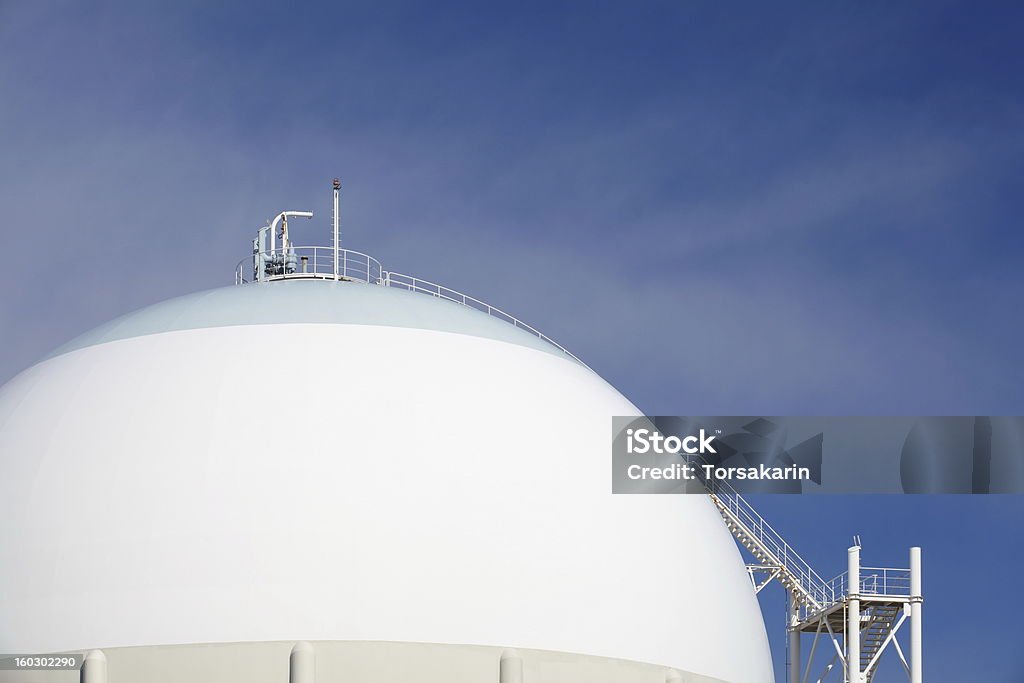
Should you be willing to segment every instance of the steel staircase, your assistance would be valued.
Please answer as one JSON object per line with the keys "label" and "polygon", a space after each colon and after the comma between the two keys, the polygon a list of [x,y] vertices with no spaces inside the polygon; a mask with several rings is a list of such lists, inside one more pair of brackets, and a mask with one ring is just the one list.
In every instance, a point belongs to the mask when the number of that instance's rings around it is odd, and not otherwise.
{"label": "steel staircase", "polygon": [[[870,620],[868,625],[861,634],[861,646],[860,663],[862,671],[866,669],[876,655],[881,649],[901,612],[903,605],[883,603],[872,606],[868,615]],[[876,669],[874,668],[867,673],[866,682],[871,683]]]}
{"label": "steel staircase", "polygon": [[806,612],[815,612],[825,609],[842,597],[834,595],[834,591],[755,509],[730,485],[723,481],[705,481],[704,485],[712,501],[724,519],[727,527],[737,540],[762,564],[780,569],[777,578],[786,589],[792,592],[802,604]]}
{"label": "steel staircase", "polygon": [[[753,571],[764,571],[770,575],[759,587],[755,581],[755,592],[774,579],[780,582],[793,599],[794,619],[788,627],[791,634],[815,634],[815,643],[819,634],[828,633],[839,652],[838,636],[855,648],[847,637],[849,605],[855,598],[860,608],[859,654],[848,653],[843,657],[844,680],[855,680],[844,667],[850,659],[859,663],[856,681],[866,683],[873,683],[877,660],[902,624],[903,612],[910,602],[910,569],[859,567],[855,586],[851,588],[847,571],[826,582],[727,481],[702,479],[703,486],[734,537],[760,563],[749,567]],[[834,658],[825,668],[822,678],[834,669],[837,662]],[[896,646],[900,659],[905,656]],[[912,670],[903,660],[909,674]]]}

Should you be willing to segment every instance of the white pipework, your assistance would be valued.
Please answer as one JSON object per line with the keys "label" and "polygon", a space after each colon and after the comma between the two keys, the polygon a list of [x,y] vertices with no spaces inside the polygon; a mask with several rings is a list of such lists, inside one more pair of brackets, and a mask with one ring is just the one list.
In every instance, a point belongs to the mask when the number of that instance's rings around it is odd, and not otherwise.
{"label": "white pipework", "polygon": [[[289,217],[298,217],[313,218],[313,213],[309,211],[283,211],[277,215],[270,225],[270,253],[273,254],[276,249],[276,238],[278,225],[284,220]],[[283,244],[283,248],[287,248],[287,244]]]}
{"label": "white pipework", "polygon": [[789,683],[800,683],[800,665],[801,659],[799,621],[799,601],[794,593],[791,589],[788,593],[789,614],[788,619],[789,669]]}
{"label": "white pipework", "polygon": [[861,669],[860,608],[860,545],[854,545],[848,549],[848,619],[846,639],[847,643],[847,677],[848,683],[862,683]]}
{"label": "white pipework", "polygon": [[921,547],[911,547],[910,552],[910,613],[911,625],[910,662],[910,673],[911,683],[922,683],[923,679],[922,638],[922,574]]}

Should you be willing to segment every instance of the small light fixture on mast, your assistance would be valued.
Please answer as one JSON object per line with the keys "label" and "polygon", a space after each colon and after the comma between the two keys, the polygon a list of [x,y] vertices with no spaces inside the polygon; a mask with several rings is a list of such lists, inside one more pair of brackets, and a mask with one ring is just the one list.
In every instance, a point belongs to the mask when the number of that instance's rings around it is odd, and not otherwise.
{"label": "small light fixture on mast", "polygon": [[333,182],[333,241],[334,263],[334,279],[336,282],[339,278],[339,259],[340,241],[339,222],[340,218],[339,213],[339,195],[341,186],[340,179],[334,177]]}

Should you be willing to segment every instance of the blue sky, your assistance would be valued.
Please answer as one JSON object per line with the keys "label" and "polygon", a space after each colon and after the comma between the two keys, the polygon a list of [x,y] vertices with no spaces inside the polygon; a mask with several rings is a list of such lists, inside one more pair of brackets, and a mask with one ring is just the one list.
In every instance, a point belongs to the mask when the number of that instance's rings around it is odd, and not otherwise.
{"label": "blue sky", "polygon": [[[322,3],[297,9],[286,3],[65,3],[0,1],[0,199],[6,260],[0,275],[0,382],[63,341],[118,314],[171,296],[227,283],[255,228],[283,207],[315,210],[319,218],[299,228],[310,242],[326,242],[330,177],[342,176],[345,243],[378,256],[388,268],[443,282],[511,311],[563,342],[650,414],[1022,414],[1022,199],[1024,139],[1019,34],[1024,10],[1008,3],[796,4],[630,3]],[[807,499],[762,499],[759,504],[826,573],[842,568],[848,536],[862,534],[867,562],[903,564],[907,544],[926,547],[929,680],[958,681],[985,656],[992,681],[1024,681],[1009,588],[966,602],[982,586],[1015,584],[1023,506],[1019,498],[963,499],[844,498],[827,505]],[[768,601],[769,628],[782,618]]]}

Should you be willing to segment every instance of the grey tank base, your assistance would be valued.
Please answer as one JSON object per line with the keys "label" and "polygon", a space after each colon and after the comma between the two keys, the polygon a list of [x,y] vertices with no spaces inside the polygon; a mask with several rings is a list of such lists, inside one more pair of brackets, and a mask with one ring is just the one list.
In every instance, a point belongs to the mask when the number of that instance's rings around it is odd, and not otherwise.
{"label": "grey tank base", "polygon": [[552,651],[485,646],[365,641],[275,641],[127,647],[77,652],[88,656],[82,670],[13,671],[0,669],[0,683],[210,683],[394,683],[401,680],[428,683],[728,683],[719,679],[645,663]]}

